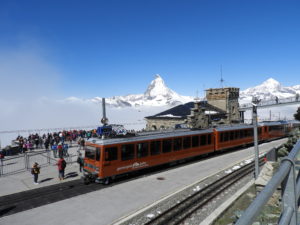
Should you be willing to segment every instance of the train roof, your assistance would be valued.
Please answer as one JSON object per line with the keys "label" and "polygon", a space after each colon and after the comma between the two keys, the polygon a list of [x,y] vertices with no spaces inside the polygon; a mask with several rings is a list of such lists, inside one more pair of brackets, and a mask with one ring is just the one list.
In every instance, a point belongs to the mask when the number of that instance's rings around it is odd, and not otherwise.
{"label": "train roof", "polygon": [[209,133],[213,133],[213,129],[211,128],[212,129],[198,130],[184,129],[168,131],[152,132],[154,133],[150,132],[140,133],[133,137],[115,138],[108,138],[104,139],[98,138],[90,138],[90,139],[86,141],[93,144],[104,145],[110,145],[122,143],[126,143],[140,141],[146,141],[155,139],[166,138],[176,137],[189,135],[193,135]]}
{"label": "train roof", "polygon": [[265,126],[273,126],[285,124],[289,124],[288,123],[287,121],[264,121],[259,124],[261,124]]}
{"label": "train roof", "polygon": [[234,130],[238,130],[243,129],[253,128],[253,125],[250,125],[243,124],[239,125],[226,126],[222,127],[216,127],[215,130],[220,131]]}

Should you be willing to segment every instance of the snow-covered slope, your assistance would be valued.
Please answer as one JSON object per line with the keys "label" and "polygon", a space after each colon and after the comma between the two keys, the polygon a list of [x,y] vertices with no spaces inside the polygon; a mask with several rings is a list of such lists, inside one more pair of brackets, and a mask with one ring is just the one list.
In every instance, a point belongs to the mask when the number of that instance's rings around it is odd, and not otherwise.
{"label": "snow-covered slope", "polygon": [[279,99],[283,98],[287,98],[294,97],[298,92],[300,95],[300,85],[296,85],[291,87],[283,87],[279,82],[272,78],[269,78],[269,79],[265,81],[261,84],[257,86],[249,88],[245,90],[240,92],[240,103],[242,103],[251,102],[252,98],[253,97],[257,97],[262,100],[269,100],[273,99],[274,100],[277,96]]}
{"label": "snow-covered slope", "polygon": [[[147,89],[143,94],[130,95],[124,96],[116,96],[106,99],[106,104],[111,106],[118,107],[124,107],[155,106],[165,106],[167,105],[172,106],[185,103],[191,101],[193,101],[193,97],[186,96],[182,96],[178,94],[174,91],[167,87],[164,82],[160,75],[157,74],[154,80],[150,84]],[[102,101],[100,97],[96,97],[90,100],[97,103]]]}

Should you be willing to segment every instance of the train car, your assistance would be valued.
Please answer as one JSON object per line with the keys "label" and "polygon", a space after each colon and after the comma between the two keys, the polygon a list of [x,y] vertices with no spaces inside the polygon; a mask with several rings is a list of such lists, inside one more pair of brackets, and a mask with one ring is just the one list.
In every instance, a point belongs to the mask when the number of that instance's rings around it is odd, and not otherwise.
{"label": "train car", "polygon": [[[241,146],[245,146],[249,144],[253,143],[254,130],[252,125],[237,125],[235,126],[220,127],[216,128],[215,129],[214,133],[215,137],[215,151],[219,151],[223,150],[237,147]],[[258,138],[260,142],[263,138],[262,134],[263,128],[262,126],[258,126]]]}
{"label": "train car", "polygon": [[260,124],[263,128],[263,140],[266,141],[270,141],[281,138],[287,136],[291,129],[290,128],[289,129],[290,125],[288,122],[284,121],[272,121],[268,122],[264,122]]}
{"label": "train car", "polygon": [[107,184],[118,176],[142,169],[183,160],[208,153],[214,152],[214,134],[213,129],[209,129],[205,130],[184,130],[144,135],[126,138],[106,138],[108,139],[92,138],[86,142],[85,151],[84,174],[85,182],[94,181]]}
{"label": "train car", "polygon": [[[134,137],[112,138],[90,138],[86,143],[85,149],[84,177],[87,182],[94,181],[107,184],[118,176],[130,173],[139,170],[160,165],[186,160],[186,159],[209,153],[221,151],[241,146],[245,146],[253,143],[253,139],[254,133],[252,125],[236,125],[234,126],[220,127],[212,129],[200,130],[193,130],[185,129],[166,132],[152,132],[144,133]],[[260,142],[272,140],[287,136],[287,134],[291,125],[286,122],[266,122],[258,124],[258,139]]]}

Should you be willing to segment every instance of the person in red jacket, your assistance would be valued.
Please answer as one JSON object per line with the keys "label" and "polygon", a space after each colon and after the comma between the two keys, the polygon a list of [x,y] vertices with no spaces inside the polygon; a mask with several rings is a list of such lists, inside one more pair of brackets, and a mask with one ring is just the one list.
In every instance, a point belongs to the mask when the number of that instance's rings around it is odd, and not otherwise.
{"label": "person in red jacket", "polygon": [[63,157],[60,157],[59,161],[57,163],[59,174],[59,178],[60,180],[64,180],[64,175],[66,166],[66,162]]}

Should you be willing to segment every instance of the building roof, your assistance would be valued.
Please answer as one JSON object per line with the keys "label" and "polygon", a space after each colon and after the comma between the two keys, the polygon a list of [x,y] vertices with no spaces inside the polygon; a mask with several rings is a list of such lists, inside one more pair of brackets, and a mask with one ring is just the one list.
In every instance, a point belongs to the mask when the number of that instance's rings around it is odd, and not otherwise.
{"label": "building roof", "polygon": [[[172,108],[152,116],[144,117],[147,119],[165,119],[169,120],[176,119],[186,119],[188,115],[192,114],[191,113],[191,109],[194,108],[194,102],[188,102],[188,103],[176,106]],[[220,117],[218,118],[225,116],[226,112],[223,110],[211,105],[206,102],[208,101],[200,101],[200,106],[205,108],[205,112],[209,112],[210,116],[213,120],[214,117]]]}

